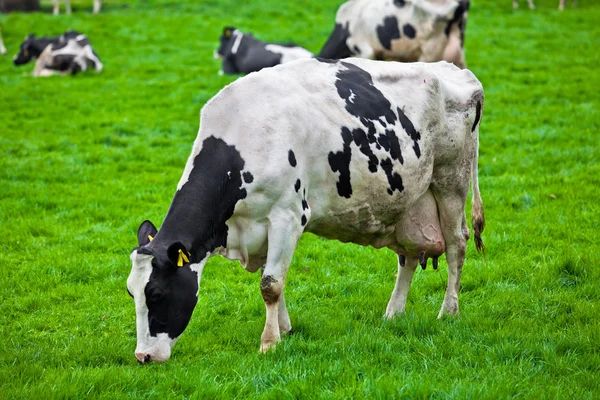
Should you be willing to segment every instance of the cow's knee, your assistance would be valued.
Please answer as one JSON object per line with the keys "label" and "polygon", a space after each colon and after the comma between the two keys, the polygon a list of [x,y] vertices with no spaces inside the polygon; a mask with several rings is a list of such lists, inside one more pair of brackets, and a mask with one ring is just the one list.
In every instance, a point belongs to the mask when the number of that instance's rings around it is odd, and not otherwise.
{"label": "cow's knee", "polygon": [[277,280],[274,276],[270,275],[263,275],[260,286],[262,296],[266,304],[270,305],[277,303],[281,294],[283,286],[283,282],[281,280]]}

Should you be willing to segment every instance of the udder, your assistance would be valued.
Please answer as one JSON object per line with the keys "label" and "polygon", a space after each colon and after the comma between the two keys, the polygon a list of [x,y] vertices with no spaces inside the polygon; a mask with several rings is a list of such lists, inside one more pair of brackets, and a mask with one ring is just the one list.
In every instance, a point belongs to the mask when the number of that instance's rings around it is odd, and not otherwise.
{"label": "udder", "polygon": [[433,195],[430,191],[427,191],[404,216],[396,225],[395,229],[397,242],[400,247],[399,254],[410,257],[427,258],[435,258],[440,256],[445,250],[445,244],[441,229],[437,204]]}

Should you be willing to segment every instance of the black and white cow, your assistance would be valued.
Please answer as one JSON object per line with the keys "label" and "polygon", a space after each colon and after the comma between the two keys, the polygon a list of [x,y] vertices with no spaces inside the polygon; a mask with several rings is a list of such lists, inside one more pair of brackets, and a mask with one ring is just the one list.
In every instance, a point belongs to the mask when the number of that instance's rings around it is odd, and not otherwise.
{"label": "black and white cow", "polygon": [[464,52],[464,37],[470,0],[351,0],[341,5],[337,12],[335,28],[319,54],[319,57],[337,59],[353,56],[364,58],[393,60],[407,62],[434,62],[444,60],[453,63],[462,68],[466,67]]}
{"label": "black and white cow", "polygon": [[5,55],[7,52],[7,50],[5,46],[3,41],[2,36],[1,29],[0,32],[0,55]]}
{"label": "black and white cow", "polygon": [[[102,2],[101,0],[94,0],[93,3],[93,12],[94,14],[98,14],[101,10]],[[60,11],[60,0],[53,0],[53,13],[54,15],[58,15]],[[71,14],[72,11],[71,6],[71,0],[64,0],[66,12],[67,14]]]}
{"label": "black and white cow", "polygon": [[292,329],[283,294],[287,270],[302,232],[311,232],[326,238],[393,250],[398,256],[398,278],[385,314],[388,319],[404,311],[410,283],[418,263],[424,268],[431,257],[435,269],[439,258],[445,251],[449,269],[446,293],[439,315],[458,313],[458,291],[469,231],[465,216],[466,196],[472,179],[474,236],[477,249],[482,251],[483,209],[478,184],[478,135],[484,100],[482,85],[471,72],[447,63],[393,63],[361,59],[334,61],[314,58],[277,66],[246,76],[225,87],[203,107],[199,132],[170,207],[159,231],[147,220],[138,228],[138,246],[131,253],[132,269],[126,285],[134,300],[137,320],[137,359],[141,362],[168,360],[173,346],[186,327],[195,308],[202,270],[209,257],[218,254],[240,262],[250,273],[262,269],[260,289],[266,305],[266,322],[259,349],[267,351]]}
{"label": "black and white cow", "polygon": [[102,72],[103,66],[97,55],[92,48],[88,39],[86,36],[75,31],[68,31],[61,35],[56,37],[47,37],[37,38],[31,34],[26,37],[24,42],[21,44],[19,53],[12,59],[15,65],[22,65],[27,63],[32,60],[36,60],[36,64],[32,74],[35,76],[49,76],[55,74],[75,74],[80,71],[85,71],[90,68],[94,68],[97,72]]}
{"label": "black and white cow", "polygon": [[220,47],[214,54],[215,58],[222,59],[222,70],[219,74],[245,74],[292,61],[303,58],[310,58],[314,56],[311,52],[301,47],[294,44],[284,44],[263,42],[257,39],[251,34],[242,33],[241,31],[233,27],[225,27],[220,38]]}

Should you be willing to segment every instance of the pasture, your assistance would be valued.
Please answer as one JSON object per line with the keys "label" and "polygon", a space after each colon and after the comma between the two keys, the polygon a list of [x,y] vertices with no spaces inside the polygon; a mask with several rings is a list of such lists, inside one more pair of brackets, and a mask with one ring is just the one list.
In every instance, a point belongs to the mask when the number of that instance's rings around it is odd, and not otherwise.
{"label": "pasture", "polygon": [[[295,334],[284,338],[275,350],[263,356],[258,351],[265,313],[259,287],[260,277],[221,257],[210,259],[203,273],[198,304],[191,322],[166,364],[139,365],[135,359],[135,309],[125,287],[137,227],[145,218],[161,225],[197,133],[200,107],[235,77],[216,75],[221,63],[211,57],[223,25],[233,25],[264,40],[295,42],[316,53],[329,35],[340,0],[307,1],[107,0],[100,15],[91,15],[92,0],[79,0],[71,16],[52,17],[48,0],[40,13],[0,15],[2,31],[9,54],[0,58],[0,319],[0,398],[478,398],[600,398],[600,250],[598,228],[600,216],[600,108],[599,37],[600,4],[594,0],[579,0],[578,7],[557,12],[558,0],[536,0],[537,10],[512,10],[510,0],[473,0],[466,35],[467,63],[487,90],[480,139],[479,175],[486,219],[486,255],[477,254],[473,241],[469,241],[460,294],[460,317],[436,319],[444,294],[448,271],[442,258],[439,270],[416,271],[405,314],[389,322],[381,319],[395,282],[396,260],[393,252],[345,244],[305,234],[297,250],[287,280],[286,298]],[[15,68],[11,60],[26,33],[56,35],[70,28],[86,33],[105,66],[104,72],[35,79],[30,76],[33,65]]]}

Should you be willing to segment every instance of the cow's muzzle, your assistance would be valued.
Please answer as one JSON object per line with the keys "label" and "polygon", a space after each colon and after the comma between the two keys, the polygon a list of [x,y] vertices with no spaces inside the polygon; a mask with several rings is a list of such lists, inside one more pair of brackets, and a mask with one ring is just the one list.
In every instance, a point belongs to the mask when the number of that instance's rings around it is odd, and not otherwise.
{"label": "cow's muzzle", "polygon": [[136,353],[135,356],[139,363],[144,364],[148,363],[151,361],[151,357],[150,354],[144,353]]}

